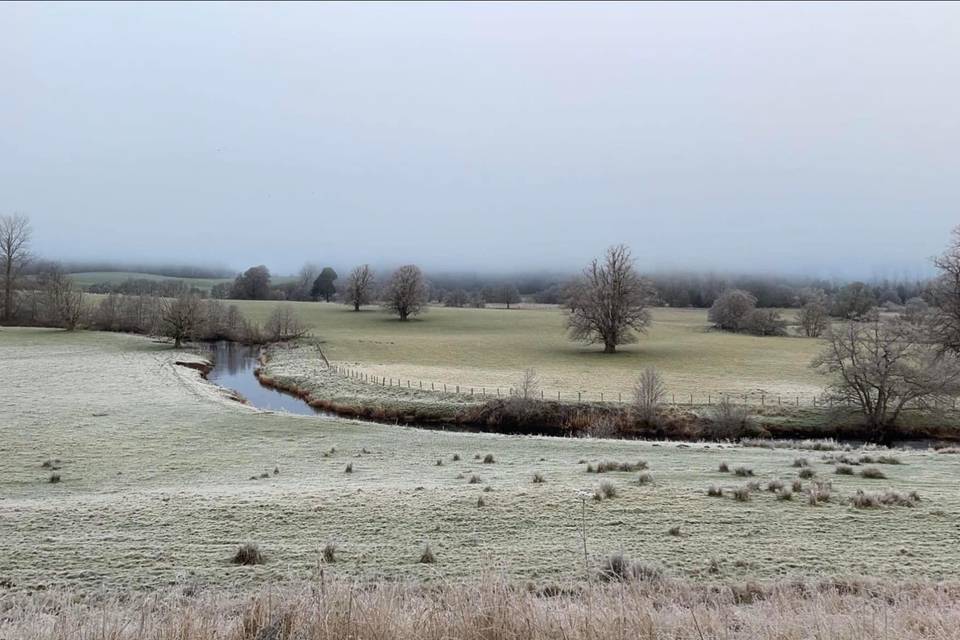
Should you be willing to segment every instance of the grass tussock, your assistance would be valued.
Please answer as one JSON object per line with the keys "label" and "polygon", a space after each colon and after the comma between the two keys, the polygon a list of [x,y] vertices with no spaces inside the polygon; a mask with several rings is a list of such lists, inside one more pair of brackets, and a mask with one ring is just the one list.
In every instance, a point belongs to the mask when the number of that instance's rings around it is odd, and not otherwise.
{"label": "grass tussock", "polygon": [[485,464],[491,464],[495,463],[495,460],[494,456],[490,453],[488,453],[483,457],[482,462]]}
{"label": "grass tussock", "polygon": [[619,462],[606,460],[593,464],[588,464],[587,469],[587,473],[597,473],[599,474],[611,472],[631,472],[648,469],[648,465],[646,461],[640,460],[633,462]]}
{"label": "grass tussock", "polygon": [[599,574],[600,579],[605,582],[648,581],[657,581],[663,577],[663,570],[660,566],[633,560],[621,551],[605,557],[601,563]]}
{"label": "grass tussock", "polygon": [[919,494],[914,491],[907,493],[893,490],[889,490],[881,492],[867,492],[860,490],[851,498],[851,503],[854,507],[861,508],[877,508],[885,506],[892,506],[915,507],[920,500]]}
{"label": "grass tussock", "polygon": [[804,468],[810,466],[809,460],[804,457],[800,457],[794,459],[792,463],[792,467],[799,468]]}
{"label": "grass tussock", "polygon": [[540,472],[535,472],[532,478],[532,482],[536,484],[544,483],[545,479],[544,475]]}
{"label": "grass tussock", "polygon": [[468,484],[480,484],[482,481],[479,475],[475,474],[473,474],[469,477],[468,482]]}
{"label": "grass tussock", "polygon": [[653,476],[648,472],[641,472],[638,477],[638,484],[642,486],[644,485],[648,485],[653,483]]}
{"label": "grass tussock", "polygon": [[60,469],[61,465],[61,461],[58,457],[54,459],[47,459],[41,464],[41,468],[45,469],[56,470]]}
{"label": "grass tussock", "polygon": [[593,497],[595,501],[601,501],[605,499],[612,499],[618,496],[618,491],[615,485],[609,481],[605,480],[600,482],[594,490]]}
{"label": "grass tussock", "polygon": [[674,525],[667,531],[670,536],[678,537],[682,535],[681,525]]}
{"label": "grass tussock", "polygon": [[794,493],[798,493],[802,491],[803,485],[801,479],[794,479],[791,484],[791,488]]}
{"label": "grass tussock", "polygon": [[745,486],[741,486],[733,489],[731,493],[735,501],[740,502],[749,502],[751,499],[751,492],[749,487]]}
{"label": "grass tussock", "polygon": [[452,455],[451,460],[455,462],[460,461],[461,459],[461,455],[456,453]]}
{"label": "grass tussock", "polygon": [[874,467],[868,467],[861,470],[859,475],[865,479],[886,479],[886,474],[878,468]]}
{"label": "grass tussock", "polygon": [[334,543],[328,542],[323,548],[321,552],[323,560],[326,563],[331,564],[335,562],[336,552],[336,547]]}
{"label": "grass tussock", "polygon": [[723,497],[723,489],[716,485],[710,485],[707,490],[707,495],[710,497]]}
{"label": "grass tussock", "polygon": [[854,471],[852,467],[848,466],[849,465],[838,464],[835,469],[835,474],[840,475],[854,475]]}
{"label": "grass tussock", "polygon": [[352,462],[346,465],[344,472],[348,474],[354,473],[353,472],[353,466]]}
{"label": "grass tussock", "polygon": [[729,465],[725,462],[721,462],[718,466],[718,471],[722,473],[729,473],[730,471]]}
{"label": "grass tussock", "polygon": [[429,543],[426,543],[423,549],[419,558],[418,562],[422,564],[432,564],[436,562],[436,560]]}
{"label": "grass tussock", "polygon": [[257,565],[265,563],[264,557],[257,544],[253,543],[244,543],[239,546],[231,560],[233,564],[246,566],[251,565]]}
{"label": "grass tussock", "polygon": [[741,477],[750,477],[754,475],[753,469],[745,466],[739,466],[734,469],[734,475]]}
{"label": "grass tussock", "polygon": [[799,478],[804,479],[812,479],[816,475],[815,471],[811,468],[807,467],[800,470],[798,474]]}
{"label": "grass tussock", "polygon": [[794,492],[789,489],[784,488],[779,490],[776,494],[777,499],[783,501],[792,501]]}
{"label": "grass tussock", "polygon": [[776,493],[784,489],[785,486],[782,480],[775,479],[768,482],[766,487],[767,491],[772,493]]}
{"label": "grass tussock", "polygon": [[60,483],[61,481],[61,477],[60,473],[56,472],[54,472],[49,475],[48,482],[52,484]]}

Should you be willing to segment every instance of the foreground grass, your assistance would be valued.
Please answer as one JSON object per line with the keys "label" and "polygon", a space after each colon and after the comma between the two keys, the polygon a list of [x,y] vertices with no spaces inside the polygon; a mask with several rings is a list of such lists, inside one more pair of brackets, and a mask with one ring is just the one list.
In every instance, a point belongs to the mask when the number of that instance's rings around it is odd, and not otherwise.
{"label": "foreground grass", "polygon": [[[584,579],[582,501],[584,495],[589,566],[617,549],[660,566],[670,578],[714,582],[794,576],[865,575],[894,579],[960,579],[960,549],[954,543],[960,510],[956,481],[960,457],[924,451],[896,452],[903,465],[885,465],[885,480],[835,474],[821,452],[705,445],[502,436],[419,430],[349,421],[256,412],[229,400],[195,371],[173,363],[192,356],[137,336],[2,328],[0,338],[0,546],[0,585],[15,591],[62,588],[157,588],[172,585],[235,586],[310,578],[320,549],[333,542],[337,561],[326,574],[346,579],[471,580],[490,567],[503,567],[509,578],[542,584]],[[810,507],[802,494],[788,502],[761,488],[746,502],[735,502],[730,491],[749,482],[793,481],[797,456],[808,457],[815,479],[832,482],[831,501]],[[889,489],[920,494],[918,506],[859,509],[848,502],[857,492]],[[588,463],[646,461],[653,481],[640,485],[638,472],[586,473]],[[239,544],[257,543],[264,563],[245,567],[230,562]],[[595,502],[590,496],[602,480],[615,484],[616,497]],[[717,470],[721,462],[753,469],[754,476],[744,479]],[[419,563],[425,545],[430,544],[436,563]],[[722,499],[706,495],[713,483],[725,490]],[[50,483],[50,459],[62,481]],[[681,536],[667,533],[679,525]]]}
{"label": "foreground grass", "polygon": [[[821,346],[820,340],[792,337],[756,337],[709,330],[705,309],[653,309],[653,326],[638,344],[621,347],[619,354],[603,354],[594,346],[578,345],[567,340],[562,312],[555,307],[466,309],[433,307],[422,316],[404,324],[374,308],[355,313],[343,305],[319,303],[290,303],[322,344],[329,359],[352,366],[373,376],[474,388],[505,389],[516,385],[521,372],[529,366],[538,369],[546,396],[555,397],[560,390],[569,401],[581,390],[585,400],[597,400],[602,391],[606,400],[628,397],[639,370],[655,365],[665,377],[669,393],[685,403],[693,393],[695,402],[706,402],[708,393],[716,399],[720,393],[764,395],[773,403],[779,394],[787,403],[799,396],[808,406],[825,382],[808,365]],[[276,302],[236,301],[243,312],[254,319],[265,320]]]}
{"label": "foreground grass", "polygon": [[490,577],[472,585],[447,585],[433,589],[385,582],[362,586],[340,581],[319,580],[304,586],[257,590],[251,595],[239,596],[217,591],[169,592],[142,597],[76,599],[69,594],[54,593],[25,597],[0,597],[0,634],[3,638],[117,640],[228,640],[382,638],[405,640],[519,638],[578,640],[601,638],[663,639],[672,638],[746,640],[804,640],[823,637],[833,640],[917,639],[944,640],[955,638],[960,619],[960,594],[955,586],[924,584],[878,584],[867,581],[830,584],[753,584],[707,590],[680,583],[594,585],[570,591],[527,591]]}

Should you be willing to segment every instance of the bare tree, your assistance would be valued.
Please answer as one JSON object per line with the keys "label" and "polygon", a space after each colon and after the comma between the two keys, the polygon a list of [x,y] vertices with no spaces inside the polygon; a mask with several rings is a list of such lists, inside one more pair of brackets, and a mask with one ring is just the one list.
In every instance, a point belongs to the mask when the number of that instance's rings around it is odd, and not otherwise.
{"label": "bare tree", "polygon": [[59,266],[55,266],[40,276],[44,298],[45,317],[53,324],[69,331],[75,330],[83,316],[84,309],[82,291],[76,287],[69,277]]}
{"label": "bare tree", "polygon": [[633,408],[638,418],[647,425],[653,425],[657,420],[657,412],[666,394],[666,388],[659,372],[653,367],[648,367],[639,375],[634,386],[634,401]]}
{"label": "bare tree", "polygon": [[469,295],[466,290],[459,288],[451,291],[447,292],[443,298],[443,302],[444,306],[449,307],[461,308],[465,306],[469,303]]}
{"label": "bare tree", "polygon": [[737,332],[746,330],[756,305],[756,298],[747,291],[740,289],[727,289],[722,292],[712,305],[708,313],[708,319],[718,328],[723,330]]}
{"label": "bare tree", "polygon": [[934,264],[939,273],[932,289],[933,301],[935,308],[932,312],[931,323],[932,332],[944,351],[960,355],[960,226],[953,229],[949,246],[942,255],[934,259]]}
{"label": "bare tree", "polygon": [[0,216],[0,267],[3,279],[3,303],[2,320],[10,320],[14,312],[14,302],[13,293],[18,278],[23,268],[29,260],[29,244],[32,234],[31,226],[28,217],[18,214]]}
{"label": "bare tree", "polygon": [[179,297],[163,299],[160,304],[160,330],[163,335],[174,339],[176,348],[180,348],[184,339],[191,337],[200,326],[202,322],[202,316],[201,301],[199,297],[193,294],[187,294]]}
{"label": "bare tree", "polygon": [[291,305],[287,304],[280,304],[275,307],[267,321],[265,329],[270,339],[274,341],[278,341],[289,340],[301,337],[307,333],[307,328],[296,316]]}
{"label": "bare tree", "polygon": [[814,359],[813,366],[823,373],[834,377],[829,391],[836,400],[853,404],[864,416],[877,441],[889,443],[890,430],[908,404],[921,408],[931,409],[956,392],[960,381],[960,366],[954,354],[942,354],[923,330],[899,317],[859,322],[853,321],[827,335],[827,347]]}
{"label": "bare tree", "polygon": [[517,392],[517,396],[525,400],[531,400],[536,398],[539,393],[540,387],[540,378],[535,369],[531,368],[526,368],[522,374],[518,382]]}
{"label": "bare tree", "polygon": [[305,263],[301,268],[298,273],[295,287],[293,291],[293,298],[299,300],[309,300],[311,296],[311,291],[313,284],[320,272],[320,267],[312,263]]}
{"label": "bare tree", "polygon": [[360,311],[361,306],[368,304],[372,301],[373,293],[375,282],[375,274],[368,264],[364,264],[353,269],[349,275],[343,293],[343,303],[354,306],[354,311]]}
{"label": "bare tree", "polygon": [[614,353],[618,345],[637,342],[636,333],[644,333],[650,322],[650,314],[647,308],[654,295],[651,283],[637,274],[633,268],[631,252],[624,244],[608,248],[603,261],[595,259],[584,271],[581,278],[568,285],[566,306],[568,313],[567,324],[571,337],[575,340],[590,343],[603,343],[605,353]]}
{"label": "bare tree", "polygon": [[423,310],[427,302],[427,286],[421,271],[416,265],[405,265],[396,270],[392,275],[386,286],[383,296],[383,307],[387,310],[398,315],[401,321],[407,321],[409,316],[418,314]]}
{"label": "bare tree", "polygon": [[830,323],[829,314],[826,297],[822,290],[818,290],[810,295],[798,314],[798,321],[801,329],[806,337],[820,337],[828,328]]}

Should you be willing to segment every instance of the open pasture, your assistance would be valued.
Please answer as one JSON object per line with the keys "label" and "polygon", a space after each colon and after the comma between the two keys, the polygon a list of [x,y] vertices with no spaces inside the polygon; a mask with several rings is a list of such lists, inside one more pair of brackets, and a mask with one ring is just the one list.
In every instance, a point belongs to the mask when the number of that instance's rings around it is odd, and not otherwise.
{"label": "open pasture", "polygon": [[[886,479],[837,474],[822,452],[707,445],[502,436],[421,430],[333,419],[261,413],[232,401],[192,370],[173,363],[198,357],[144,338],[114,334],[3,328],[0,333],[0,523],[0,581],[13,588],[196,585],[242,585],[269,579],[310,578],[326,543],[336,544],[336,561],[325,569],[332,576],[474,579],[485,570],[502,568],[510,577],[541,582],[584,578],[583,527],[592,572],[605,554],[618,551],[663,567],[669,576],[713,581],[858,574],[896,578],[960,579],[960,548],[943,542],[956,536],[960,506],[956,483],[960,457],[924,451],[895,452],[903,465],[881,465]],[[888,490],[919,493],[917,505],[858,508],[849,503],[858,490]],[[397,329],[375,314],[341,314],[336,307],[321,307],[315,318],[356,318],[367,337]],[[779,478],[789,487],[801,470],[792,461],[806,456],[815,474],[791,500],[781,500],[765,488]],[[228,561],[239,543],[257,542],[267,561],[260,566],[237,566]],[[588,473],[586,467],[607,461],[648,464],[649,482],[641,483],[641,470]],[[815,479],[832,482],[831,499],[810,507],[805,494]],[[439,327],[467,313],[439,311],[429,319]],[[736,501],[731,490],[760,482],[747,502]],[[592,495],[606,481],[616,494],[598,501]],[[433,565],[418,562],[427,542],[437,558]],[[724,489],[722,498],[706,495],[711,484]],[[511,323],[539,316],[510,312]],[[452,337],[465,321],[451,322],[445,331]],[[317,332],[336,340],[338,333],[329,326]],[[736,476],[736,467],[750,468],[754,475]],[[425,333],[430,323],[408,325]],[[502,319],[507,312],[483,312]]]}
{"label": "open pasture", "polygon": [[[600,348],[571,342],[566,336],[564,312],[555,307],[466,309],[431,307],[425,314],[405,323],[373,307],[356,314],[343,305],[320,303],[289,303],[320,340],[328,358],[380,377],[468,387],[507,388],[516,384],[524,368],[535,367],[547,397],[561,391],[568,400],[582,390],[585,399],[596,400],[602,391],[606,399],[627,398],[639,371],[652,365],[662,372],[669,393],[685,402],[692,393],[696,402],[706,403],[710,393],[715,398],[721,393],[793,398],[798,395],[807,403],[822,390],[825,380],[808,366],[822,344],[819,340],[796,337],[759,337],[721,332],[709,328],[706,310],[654,308],[652,327],[636,344],[621,346],[616,354],[603,354]],[[265,320],[277,302],[237,301],[239,308],[252,319]],[[783,316],[791,320],[794,312],[786,311]]]}

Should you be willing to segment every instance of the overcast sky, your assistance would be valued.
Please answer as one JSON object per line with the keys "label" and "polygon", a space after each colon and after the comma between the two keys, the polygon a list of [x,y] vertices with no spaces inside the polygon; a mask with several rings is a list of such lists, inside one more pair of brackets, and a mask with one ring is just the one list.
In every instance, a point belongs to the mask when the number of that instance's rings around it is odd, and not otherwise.
{"label": "overcast sky", "polygon": [[7,4],[0,6],[0,212],[22,212],[33,219],[36,251],[48,257],[204,261],[242,267],[260,262],[287,273],[306,260],[342,265],[415,261],[431,269],[577,268],[611,243],[627,242],[644,269],[684,268],[863,276],[923,272],[960,215],[960,4],[314,4]]}

